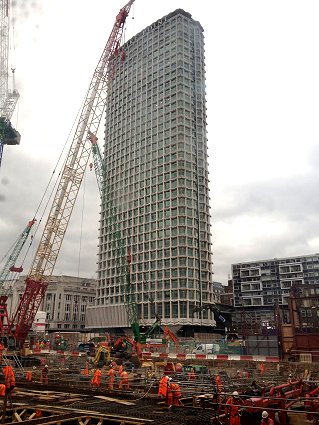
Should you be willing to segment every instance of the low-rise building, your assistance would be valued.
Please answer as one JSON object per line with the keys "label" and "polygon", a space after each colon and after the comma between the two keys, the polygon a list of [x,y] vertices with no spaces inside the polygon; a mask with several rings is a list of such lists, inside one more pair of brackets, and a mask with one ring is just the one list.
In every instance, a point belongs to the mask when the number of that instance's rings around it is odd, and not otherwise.
{"label": "low-rise building", "polygon": [[[86,318],[86,311],[87,307],[93,305],[95,296],[96,286],[96,279],[92,279],[79,277],[59,275],[51,277],[44,299],[38,309],[46,312],[46,321],[45,328],[46,332],[61,331],[71,331],[75,332],[84,331]],[[8,299],[8,307],[9,317],[11,317],[17,307],[25,288],[25,276],[20,276],[19,281],[11,285],[11,292]]]}
{"label": "low-rise building", "polygon": [[270,331],[276,327],[275,318],[275,311],[274,306],[279,305],[282,312],[282,319],[285,324],[290,322],[288,304],[290,293],[292,287],[302,287],[305,285],[319,285],[319,253],[315,254],[292,257],[268,259],[235,264],[232,265],[233,294],[233,300],[236,313],[234,317],[234,323],[239,325],[248,332]]}

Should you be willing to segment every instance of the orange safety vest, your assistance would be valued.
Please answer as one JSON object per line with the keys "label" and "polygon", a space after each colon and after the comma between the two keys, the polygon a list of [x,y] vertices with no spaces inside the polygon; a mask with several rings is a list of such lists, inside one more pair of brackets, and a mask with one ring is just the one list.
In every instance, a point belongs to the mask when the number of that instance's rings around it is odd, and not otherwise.
{"label": "orange safety vest", "polygon": [[32,371],[27,371],[26,374],[26,380],[30,382],[32,381]]}
{"label": "orange safety vest", "polygon": [[[236,399],[232,397],[229,397],[226,402],[225,411],[225,412],[230,414],[230,425],[240,425],[240,423],[239,406],[236,406],[241,404],[241,400],[239,399],[240,398]],[[235,403],[235,407],[234,405]]]}
{"label": "orange safety vest", "polygon": [[170,390],[172,394],[172,405],[180,405],[181,392],[179,384],[175,383],[171,383],[170,386]]}
{"label": "orange safety vest", "polygon": [[6,386],[4,384],[0,384],[0,396],[3,396],[4,397],[6,393]]}
{"label": "orange safety vest", "polygon": [[166,401],[169,406],[173,404],[173,393],[171,387],[171,383],[169,386],[168,384],[167,394]]}
{"label": "orange safety vest", "polygon": [[86,376],[90,375],[89,374],[89,366],[87,362],[84,371],[83,369],[83,374]]}
{"label": "orange safety vest", "polygon": [[189,380],[195,380],[196,378],[196,376],[193,368],[192,367],[191,371],[188,376]]}
{"label": "orange safety vest", "polygon": [[223,383],[221,378],[218,374],[215,379],[217,391],[222,391],[223,389]]}
{"label": "orange safety vest", "polygon": [[38,418],[43,416],[42,411],[40,409],[36,409],[35,413],[35,417]]}
{"label": "orange safety vest", "polygon": [[108,387],[109,389],[113,389],[115,377],[116,371],[112,368],[108,370],[107,374],[109,378],[108,385]]}
{"label": "orange safety vest", "polygon": [[168,383],[169,379],[168,376],[163,376],[160,381],[158,391],[158,396],[162,396],[160,397],[165,398],[167,397],[168,387]]}
{"label": "orange safety vest", "polygon": [[266,418],[268,419],[262,419],[261,424],[262,425],[274,425],[274,421],[270,418]]}
{"label": "orange safety vest", "polygon": [[99,387],[101,384],[101,370],[97,369],[94,373],[93,377],[91,381],[92,385]]}
{"label": "orange safety vest", "polygon": [[15,376],[12,368],[8,365],[3,368],[3,370],[5,381],[5,385],[7,388],[11,388],[15,386],[16,382],[15,380]]}
{"label": "orange safety vest", "polygon": [[119,384],[119,389],[124,388],[129,389],[128,372],[124,371],[123,371],[120,376],[121,376],[121,380]]}

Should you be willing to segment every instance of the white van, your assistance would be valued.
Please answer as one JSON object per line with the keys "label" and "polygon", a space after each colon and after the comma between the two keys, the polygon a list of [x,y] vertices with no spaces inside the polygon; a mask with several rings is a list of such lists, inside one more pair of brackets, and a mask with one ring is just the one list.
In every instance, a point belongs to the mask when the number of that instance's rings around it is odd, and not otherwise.
{"label": "white van", "polygon": [[193,354],[218,354],[220,349],[220,348],[219,344],[215,343],[204,343],[206,344],[201,344],[196,347],[197,348],[193,350]]}

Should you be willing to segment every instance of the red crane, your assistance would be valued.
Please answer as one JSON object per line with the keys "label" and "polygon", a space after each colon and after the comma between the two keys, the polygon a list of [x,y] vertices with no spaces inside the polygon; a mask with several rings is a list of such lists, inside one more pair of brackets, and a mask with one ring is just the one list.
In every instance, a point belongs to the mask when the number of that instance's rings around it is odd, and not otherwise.
{"label": "red crane", "polygon": [[60,178],[57,189],[41,239],[27,278],[25,290],[12,321],[14,328],[14,333],[17,347],[22,347],[34,320],[37,311],[42,301],[55,265],[60,249],[72,212],[91,153],[91,143],[88,135],[97,133],[105,107],[109,81],[113,77],[110,59],[118,54],[125,22],[134,0],[130,0],[118,13],[110,35],[93,75],[76,128],[75,132]]}
{"label": "red crane", "polygon": [[22,266],[15,266],[17,260],[34,224],[36,220],[34,219],[29,221],[26,227],[22,233],[21,233],[8,256],[6,261],[0,272],[0,335],[3,336],[4,335],[9,336],[11,332],[10,322],[7,307],[7,300],[11,289],[7,282],[11,272],[14,273],[21,273],[23,270]]}

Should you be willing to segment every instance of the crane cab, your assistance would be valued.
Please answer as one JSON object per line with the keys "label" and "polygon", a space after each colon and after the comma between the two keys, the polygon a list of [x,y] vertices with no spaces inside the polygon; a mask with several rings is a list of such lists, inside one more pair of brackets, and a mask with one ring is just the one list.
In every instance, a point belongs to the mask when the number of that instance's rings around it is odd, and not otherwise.
{"label": "crane cab", "polygon": [[21,136],[19,132],[13,128],[10,121],[7,121],[5,117],[0,117],[0,143],[4,145],[19,145],[20,143]]}

